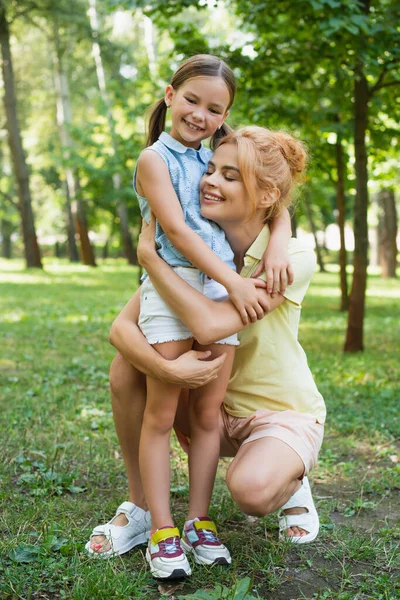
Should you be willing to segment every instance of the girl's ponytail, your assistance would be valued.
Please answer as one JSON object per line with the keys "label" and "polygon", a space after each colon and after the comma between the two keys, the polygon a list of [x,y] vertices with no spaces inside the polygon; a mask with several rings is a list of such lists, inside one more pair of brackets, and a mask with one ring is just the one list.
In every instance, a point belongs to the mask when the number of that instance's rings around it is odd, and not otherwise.
{"label": "girl's ponytail", "polygon": [[164,131],[167,111],[167,107],[164,98],[156,103],[151,113],[149,121],[149,125],[148,134],[146,142],[146,147],[150,146],[157,141],[162,132]]}
{"label": "girl's ponytail", "polygon": [[215,131],[210,141],[210,147],[212,151],[216,151],[215,150],[218,146],[221,140],[227,136],[227,135],[233,131],[233,130],[230,126],[225,123],[223,123],[221,127]]}

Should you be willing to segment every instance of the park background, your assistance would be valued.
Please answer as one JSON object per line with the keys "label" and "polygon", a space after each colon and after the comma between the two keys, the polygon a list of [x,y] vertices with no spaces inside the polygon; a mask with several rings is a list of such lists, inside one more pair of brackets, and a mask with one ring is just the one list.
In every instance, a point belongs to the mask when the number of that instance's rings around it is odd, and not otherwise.
{"label": "park background", "polygon": [[[126,598],[267,599],[393,600],[399,593],[399,313],[400,285],[396,277],[399,172],[400,60],[400,5],[394,0],[203,1],[63,0],[0,0],[1,90],[0,159],[1,317],[0,374],[1,380],[0,599],[121,599]],[[319,463],[312,477],[322,524],[320,537],[313,545],[295,548],[278,540],[275,516],[251,521],[238,511],[222,483],[226,464],[222,460],[211,511],[234,557],[234,568],[196,569],[190,581],[176,589],[158,588],[147,571],[141,550],[114,561],[90,561],[82,550],[93,525],[109,519],[126,494],[124,468],[113,427],[107,377],[113,350],[107,343],[109,325],[139,284],[135,248],[141,220],[131,181],[136,159],[145,142],[146,110],[162,93],[181,59],[201,51],[225,57],[238,79],[238,93],[228,121],[232,127],[249,124],[287,129],[305,140],[312,156],[308,176],[296,201],[292,221],[294,232],[316,248],[319,268],[304,303],[300,339],[328,409],[326,438]],[[170,458],[173,462],[172,498],[178,523],[183,521],[188,493],[186,459],[174,442]]]}

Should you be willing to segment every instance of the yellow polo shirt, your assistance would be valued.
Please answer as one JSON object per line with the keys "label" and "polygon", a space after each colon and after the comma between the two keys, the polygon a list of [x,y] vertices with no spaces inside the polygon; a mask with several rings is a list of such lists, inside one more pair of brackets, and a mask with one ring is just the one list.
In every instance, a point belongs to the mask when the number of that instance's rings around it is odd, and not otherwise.
{"label": "yellow polo shirt", "polygon": [[[288,248],[294,275],[294,282],[285,293],[286,301],[262,319],[248,326],[239,333],[240,346],[236,350],[234,363],[223,406],[229,414],[238,417],[247,417],[259,410],[266,409],[274,411],[292,410],[313,415],[319,423],[324,423],[326,414],[325,403],[317,388],[307,363],[307,357],[297,338],[302,302],[316,267],[316,258],[313,250],[305,247],[299,240],[291,238]],[[251,278],[267,246],[270,235],[269,227],[265,226],[262,230],[245,255],[241,276]],[[265,272],[261,277],[265,279]]]}

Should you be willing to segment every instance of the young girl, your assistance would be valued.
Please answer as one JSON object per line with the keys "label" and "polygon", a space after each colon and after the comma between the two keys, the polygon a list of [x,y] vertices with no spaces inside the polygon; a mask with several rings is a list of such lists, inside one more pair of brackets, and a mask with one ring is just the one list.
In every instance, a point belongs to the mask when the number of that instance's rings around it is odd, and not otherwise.
{"label": "young girl", "polygon": [[[176,72],[166,90],[164,99],[158,102],[150,118],[148,146],[139,157],[134,181],[143,217],[149,223],[151,211],[157,219],[156,242],[159,255],[188,283],[211,299],[220,301],[229,296],[244,322],[255,321],[265,313],[258,301],[256,279],[242,279],[235,269],[232,251],[221,228],[200,216],[199,182],[213,153],[202,146],[201,141],[210,137],[212,146],[229,131],[224,123],[235,95],[235,81],[233,73],[223,61],[211,55],[197,55],[185,61]],[[203,564],[229,564],[231,560],[228,550],[218,539],[216,527],[207,515],[219,456],[219,410],[222,403],[233,361],[237,335],[233,335],[209,346],[199,346],[193,339],[193,335],[169,308],[156,291],[148,276],[142,286],[139,325],[150,344],[165,358],[172,360],[192,348],[210,351],[211,359],[225,353],[225,363],[217,379],[190,394],[191,441],[189,456],[190,495],[188,516],[184,528],[184,550],[193,552],[196,563]],[[139,455],[142,483],[152,520],[152,528],[146,556],[154,577],[166,579],[191,575],[190,566],[182,549],[178,529],[174,527],[169,501],[170,472],[169,442],[181,388],[148,377],[146,406],[141,434]],[[290,235],[288,214],[276,219],[274,243],[278,249],[275,254],[282,257]],[[170,109],[172,126],[169,134],[164,132],[166,109]],[[205,202],[216,203],[224,201],[218,194],[207,194]],[[263,263],[270,267],[267,256]]]}

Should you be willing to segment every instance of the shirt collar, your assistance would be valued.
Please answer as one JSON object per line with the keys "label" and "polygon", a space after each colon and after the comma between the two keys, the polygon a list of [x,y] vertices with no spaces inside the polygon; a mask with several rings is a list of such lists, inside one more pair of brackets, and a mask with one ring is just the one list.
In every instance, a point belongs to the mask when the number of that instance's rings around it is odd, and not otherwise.
{"label": "shirt collar", "polygon": [[257,237],[247,251],[245,255],[253,258],[260,261],[262,257],[269,242],[270,236],[270,230],[268,225],[265,225],[262,229]]}
{"label": "shirt collar", "polygon": [[209,154],[206,148],[201,143],[199,150],[187,147],[172,137],[172,136],[165,132],[162,132],[159,139],[162,143],[170,149],[181,154],[187,153],[188,151],[192,151],[196,153],[204,164],[208,163],[209,158]]}

